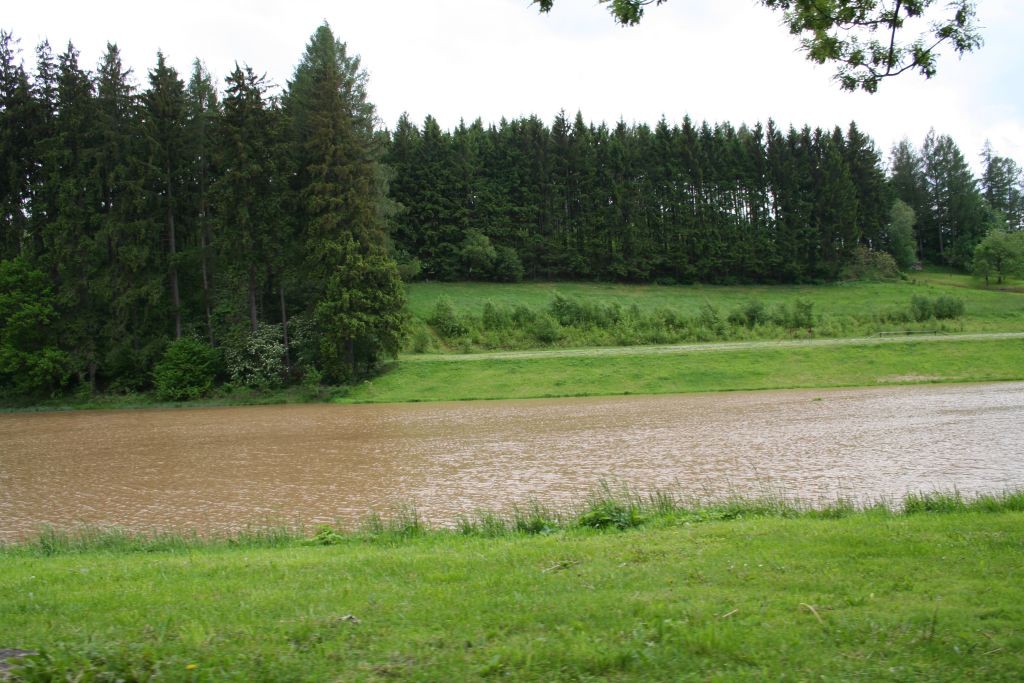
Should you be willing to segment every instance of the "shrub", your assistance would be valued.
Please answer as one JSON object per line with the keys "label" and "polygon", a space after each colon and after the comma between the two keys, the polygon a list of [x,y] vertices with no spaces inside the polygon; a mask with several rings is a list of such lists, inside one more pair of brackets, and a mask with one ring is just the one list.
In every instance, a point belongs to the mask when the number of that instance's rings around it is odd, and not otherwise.
{"label": "shrub", "polygon": [[800,297],[793,302],[792,316],[789,322],[790,326],[794,328],[811,328],[814,326],[813,301]]}
{"label": "shrub", "polygon": [[260,323],[255,330],[229,344],[225,349],[225,358],[227,369],[232,381],[237,384],[254,388],[265,389],[277,387],[282,384],[285,372],[283,335],[281,326]]}
{"label": "shrub", "polygon": [[950,319],[954,319],[962,317],[965,311],[965,306],[962,300],[950,295],[941,295],[934,300],[932,307],[935,318],[941,320]]}
{"label": "shrub", "polygon": [[220,353],[207,343],[194,338],[182,338],[170,344],[161,359],[154,368],[154,379],[157,395],[161,400],[194,400],[207,394],[212,390],[220,365]]}
{"label": "shrub", "polygon": [[490,301],[485,302],[482,314],[482,325],[485,330],[503,330],[511,327],[513,320],[512,315],[507,308],[498,306]]}
{"label": "shrub", "polygon": [[520,328],[524,328],[533,322],[536,316],[536,314],[528,307],[523,304],[517,304],[513,309],[511,314],[513,322]]}
{"label": "shrub", "polygon": [[931,318],[933,314],[932,299],[922,295],[915,295],[911,298],[910,307],[910,312],[912,319],[918,322],[922,322]]}
{"label": "shrub", "polygon": [[443,296],[438,299],[430,316],[427,321],[443,338],[450,339],[462,336],[468,333],[468,327],[460,320],[455,311],[451,299]]}
{"label": "shrub", "polygon": [[841,277],[846,280],[864,280],[869,281],[899,279],[899,269],[894,258],[888,253],[873,250],[863,245],[856,248],[850,260],[842,270]]}
{"label": "shrub", "polygon": [[913,295],[910,304],[910,317],[917,322],[922,322],[934,317],[939,320],[955,319],[964,315],[965,306],[962,300],[950,295],[942,295],[934,299],[921,295]]}
{"label": "shrub", "polygon": [[718,310],[709,302],[705,302],[701,307],[697,319],[697,326],[704,328],[717,336],[724,334],[725,329]]}
{"label": "shrub", "polygon": [[536,317],[532,327],[532,334],[536,340],[542,343],[549,344],[556,342],[562,337],[562,330],[557,320],[546,313]]}
{"label": "shrub", "polygon": [[740,308],[735,310],[729,314],[728,319],[729,323],[736,326],[744,326],[752,329],[756,326],[768,322],[770,318],[769,314],[764,304],[760,301],[756,299],[752,299],[745,304]]}
{"label": "shrub", "polygon": [[500,282],[520,282],[523,278],[524,272],[524,268],[517,252],[513,248],[505,246],[497,247],[492,271],[494,279]]}

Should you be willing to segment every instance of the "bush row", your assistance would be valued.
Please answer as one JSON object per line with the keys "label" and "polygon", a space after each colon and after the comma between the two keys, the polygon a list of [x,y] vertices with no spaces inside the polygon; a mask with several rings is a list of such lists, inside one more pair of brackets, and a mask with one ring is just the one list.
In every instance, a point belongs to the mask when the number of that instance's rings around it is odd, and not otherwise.
{"label": "bush row", "polygon": [[432,351],[438,338],[448,346],[467,351],[474,347],[509,349],[556,345],[621,345],[846,336],[871,334],[894,325],[903,325],[936,331],[954,331],[958,329],[942,322],[956,320],[965,314],[962,300],[946,295],[933,298],[916,294],[905,308],[880,311],[867,316],[816,314],[813,302],[803,298],[770,306],[757,299],[752,299],[726,312],[707,302],[693,316],[665,307],[646,312],[635,305],[624,307],[619,304],[580,300],[557,294],[545,307],[533,308],[520,304],[512,306],[487,301],[479,315],[457,310],[448,297],[439,298],[427,318],[414,330],[407,350],[418,353]]}

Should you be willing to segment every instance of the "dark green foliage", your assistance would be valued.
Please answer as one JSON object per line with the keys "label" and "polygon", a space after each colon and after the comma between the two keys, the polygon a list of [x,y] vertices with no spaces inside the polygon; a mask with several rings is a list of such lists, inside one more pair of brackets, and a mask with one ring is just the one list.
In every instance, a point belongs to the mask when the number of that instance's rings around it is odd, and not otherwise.
{"label": "dark green foliage", "polygon": [[25,395],[38,395],[56,391],[66,382],[70,368],[69,355],[58,347],[54,327],[57,317],[54,298],[45,274],[33,269],[22,257],[8,261],[0,261],[0,394]]}
{"label": "dark green foliage", "polygon": [[493,262],[492,271],[493,279],[500,282],[518,282],[522,280],[524,275],[524,267],[516,251],[512,248],[508,246],[500,246],[495,249],[495,257]]}
{"label": "dark green foliage", "polygon": [[314,310],[314,319],[319,340],[319,365],[328,381],[339,382],[351,381],[376,368],[383,356],[395,356],[402,344],[406,330],[405,293],[394,261],[380,254],[360,255],[356,246],[350,242],[348,249],[338,260],[339,264],[328,280],[326,289]]}
{"label": "dark green foliage", "polygon": [[153,377],[157,395],[161,400],[178,401],[197,399],[207,395],[212,389],[221,365],[220,353],[206,342],[190,337],[184,337],[170,344],[161,359],[154,368]]}
{"label": "dark green foliage", "polygon": [[[403,208],[396,218],[395,244],[404,261],[419,261],[425,278],[513,281],[521,277],[673,282],[813,282],[836,279],[862,245],[876,251],[896,251],[906,263],[912,237],[901,224],[892,227],[891,208],[894,193],[916,208],[932,206],[922,159],[907,145],[902,165],[894,163],[894,183],[887,183],[875,144],[852,123],[847,132],[774,127],[697,124],[688,119],[673,127],[663,119],[653,130],[644,125],[588,125],[578,113],[573,123],[560,113],[549,129],[534,116],[485,127],[478,121],[447,133],[429,116],[421,130],[403,115],[392,134],[387,158],[393,165],[392,196]],[[952,219],[964,245],[976,238],[975,229],[962,222],[975,214],[959,213]]]}
{"label": "dark green foliage", "polygon": [[990,144],[986,143],[982,153],[984,170],[981,182],[985,198],[993,210],[1003,215],[1010,230],[1024,230],[1024,172],[1015,160],[997,155],[993,151]]}

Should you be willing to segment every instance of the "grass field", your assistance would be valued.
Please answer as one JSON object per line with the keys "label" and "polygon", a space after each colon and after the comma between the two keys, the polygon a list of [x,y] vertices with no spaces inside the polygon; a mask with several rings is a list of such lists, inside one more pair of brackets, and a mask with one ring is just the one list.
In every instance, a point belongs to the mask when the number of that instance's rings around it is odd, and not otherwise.
{"label": "grass field", "polygon": [[565,355],[444,360],[398,363],[390,372],[355,387],[338,402],[394,402],[707,392],[711,391],[891,385],[913,383],[1024,380],[1024,339],[985,341],[901,341],[893,343],[826,346],[789,346],[734,350],[652,353],[637,349],[635,353]]}
{"label": "grass field", "polygon": [[870,317],[882,311],[906,308],[913,294],[932,296],[950,294],[963,300],[966,308],[965,331],[997,331],[1024,330],[1024,294],[983,288],[972,276],[933,271],[913,274],[914,281],[885,283],[858,282],[799,286],[772,285],[750,286],[670,286],[599,283],[567,283],[531,282],[515,284],[478,283],[413,283],[408,286],[409,310],[417,318],[426,320],[438,299],[443,296],[450,298],[457,310],[479,315],[487,301],[512,306],[519,304],[538,309],[547,306],[556,294],[575,299],[620,304],[624,309],[636,304],[642,311],[655,311],[662,308],[675,310],[685,315],[695,315],[706,302],[718,307],[725,313],[756,298],[770,307],[803,298],[813,302],[816,314]]}
{"label": "grass field", "polygon": [[895,282],[852,282],[807,286],[668,286],[601,283],[414,283],[408,286],[411,327],[404,354],[466,353],[547,348],[575,348],[764,340],[850,338],[899,333],[968,333],[1024,331],[1024,290],[986,288],[970,276],[935,269],[914,274],[914,278]]}
{"label": "grass field", "polygon": [[39,651],[17,680],[215,680],[262,681],[365,680],[842,680],[1017,681],[1024,666],[1024,516],[1019,495],[982,506],[947,505],[951,497],[919,498],[910,509],[934,511],[899,515],[882,508],[801,515],[778,507],[722,507],[717,514],[674,511],[626,531],[568,527],[528,534],[474,527],[468,535],[419,529],[334,537],[335,545],[322,547],[283,538],[234,545],[64,546],[45,543],[0,551],[0,645]]}
{"label": "grass field", "polygon": [[988,291],[997,291],[1017,293],[1024,293],[1024,279],[1009,277],[1005,279],[1003,283],[997,283],[994,278],[987,284],[980,278],[950,269],[932,267],[912,274],[912,279],[920,283],[943,287],[950,287],[972,289]]}

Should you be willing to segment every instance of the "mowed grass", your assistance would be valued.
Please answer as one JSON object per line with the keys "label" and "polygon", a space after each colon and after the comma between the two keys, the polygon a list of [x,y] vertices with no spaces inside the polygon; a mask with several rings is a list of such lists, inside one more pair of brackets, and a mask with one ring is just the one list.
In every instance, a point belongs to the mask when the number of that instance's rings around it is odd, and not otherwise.
{"label": "mowed grass", "polygon": [[813,302],[815,315],[866,319],[890,311],[905,311],[914,295],[934,297],[946,294],[962,299],[966,310],[962,331],[1024,331],[1024,293],[984,288],[970,276],[948,274],[937,270],[914,274],[915,281],[875,283],[859,282],[798,286],[765,285],[755,286],[716,286],[700,285],[670,286],[599,283],[533,282],[514,284],[480,283],[413,283],[407,286],[410,313],[421,321],[429,318],[435,304],[442,297],[450,298],[456,311],[480,315],[486,302],[512,307],[522,305],[537,310],[546,308],[557,294],[573,299],[604,304],[617,303],[625,309],[635,304],[645,313],[667,308],[686,316],[695,316],[706,303],[715,306],[724,315],[756,299],[770,307],[782,304],[791,305],[800,298]]}
{"label": "mowed grass", "polygon": [[843,346],[758,348],[751,350],[707,351],[622,355],[585,355],[561,357],[510,358],[396,363],[391,371],[355,387],[338,402],[402,402],[676,393],[742,390],[892,385],[913,383],[1024,380],[1024,339],[973,341],[921,341]]}
{"label": "mowed grass", "polygon": [[44,557],[15,552],[0,554],[0,644],[43,652],[23,674],[27,680],[310,681],[335,680],[724,680],[1018,681],[1024,666],[1024,513],[1003,511],[897,515],[880,508],[835,519],[738,516],[730,521],[684,521],[624,531],[566,530],[545,535],[465,536],[434,531],[409,537],[349,538],[331,546],[239,547],[215,546],[151,552],[87,551]]}

